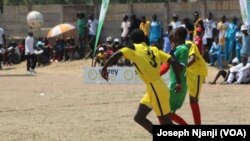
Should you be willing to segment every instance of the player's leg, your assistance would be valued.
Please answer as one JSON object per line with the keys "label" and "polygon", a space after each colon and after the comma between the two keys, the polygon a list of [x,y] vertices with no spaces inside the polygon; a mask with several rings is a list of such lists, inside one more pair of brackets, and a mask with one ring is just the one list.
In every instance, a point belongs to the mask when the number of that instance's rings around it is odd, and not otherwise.
{"label": "player's leg", "polygon": [[144,128],[150,133],[152,134],[152,127],[153,125],[151,121],[150,121],[146,118],[149,113],[152,109],[147,106],[143,104],[140,104],[136,113],[134,117],[134,120]]}
{"label": "player's leg", "polygon": [[216,82],[221,75],[225,80],[225,78],[227,74],[228,73],[224,70],[220,70],[216,75],[215,79],[214,80],[209,82],[209,84],[216,84]]}
{"label": "player's leg", "polygon": [[189,93],[190,105],[192,112],[195,125],[200,125],[201,123],[201,117],[199,103],[198,104],[199,99],[200,91],[203,83],[202,83],[205,78],[204,76],[196,75],[197,76],[188,77],[188,89]]}
{"label": "player's leg", "polygon": [[181,117],[175,113],[171,113],[171,120],[176,123],[180,125],[188,125],[186,121]]}

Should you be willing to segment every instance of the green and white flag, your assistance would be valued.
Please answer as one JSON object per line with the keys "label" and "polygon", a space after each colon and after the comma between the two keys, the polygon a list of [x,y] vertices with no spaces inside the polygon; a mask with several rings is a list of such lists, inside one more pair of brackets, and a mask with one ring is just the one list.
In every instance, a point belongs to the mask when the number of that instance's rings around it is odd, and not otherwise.
{"label": "green and white flag", "polygon": [[96,50],[97,44],[99,40],[100,35],[103,25],[103,24],[105,20],[106,12],[107,12],[110,0],[102,0],[102,3],[99,17],[99,21],[98,25],[96,38],[95,42],[95,46],[94,55],[96,54]]}
{"label": "green and white flag", "polygon": [[244,24],[249,25],[250,23],[250,0],[239,0],[240,8],[241,12],[242,20],[244,23]]}

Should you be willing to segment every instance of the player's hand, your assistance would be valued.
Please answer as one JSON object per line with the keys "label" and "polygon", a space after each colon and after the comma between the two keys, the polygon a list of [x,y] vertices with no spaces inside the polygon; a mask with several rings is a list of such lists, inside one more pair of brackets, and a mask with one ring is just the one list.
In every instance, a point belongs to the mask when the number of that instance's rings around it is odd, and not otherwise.
{"label": "player's hand", "polygon": [[109,78],[108,75],[107,69],[102,69],[101,74],[102,78],[108,81]]}
{"label": "player's hand", "polygon": [[181,84],[177,83],[175,87],[175,91],[177,92],[181,92],[182,88]]}

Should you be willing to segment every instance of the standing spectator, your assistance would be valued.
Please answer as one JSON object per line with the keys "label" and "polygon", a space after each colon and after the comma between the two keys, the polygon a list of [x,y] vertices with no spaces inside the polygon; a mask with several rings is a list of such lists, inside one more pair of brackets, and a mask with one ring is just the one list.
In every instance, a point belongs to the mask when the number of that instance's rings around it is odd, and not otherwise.
{"label": "standing spectator", "polygon": [[167,53],[170,53],[171,49],[170,34],[172,30],[173,30],[172,25],[168,25],[168,29],[166,33],[165,33],[163,38],[164,42],[163,51]]}
{"label": "standing spectator", "polygon": [[145,16],[142,16],[141,21],[139,28],[144,32],[145,37],[145,41],[148,45],[149,43],[149,37],[148,39],[150,28],[150,21],[147,21]]}
{"label": "standing spectator", "polygon": [[130,22],[131,26],[130,29],[130,33],[134,30],[139,28],[141,21],[137,18],[135,14],[132,14],[130,17]]}
{"label": "standing spectator", "polygon": [[217,28],[219,31],[219,43],[223,48],[225,45],[225,34],[227,29],[229,25],[229,24],[230,23],[226,22],[226,17],[224,15],[221,17],[221,21],[218,23]]}
{"label": "standing spectator", "polygon": [[4,31],[4,29],[0,27],[0,70],[2,70],[2,64],[3,56],[5,52],[4,50],[4,46],[6,46],[6,41]]}
{"label": "standing spectator", "polygon": [[150,28],[149,39],[150,45],[158,45],[158,44],[160,40],[162,31],[161,30],[161,25],[160,21],[157,21],[157,17],[155,13],[152,17],[152,20]]}
{"label": "standing spectator", "polygon": [[98,24],[98,20],[96,19],[94,19],[94,14],[91,14],[90,18],[89,16],[88,25],[89,30],[88,37],[88,42],[92,52],[94,52],[94,44],[96,36],[97,28]]}
{"label": "standing spectator", "polygon": [[88,22],[86,18],[85,19],[85,14],[81,12],[80,11],[77,15],[77,24],[76,22],[77,29],[77,33],[79,42],[80,50],[80,54],[81,58],[84,57],[85,53],[85,44],[84,42],[86,38],[85,35],[86,34],[87,22]]}
{"label": "standing spectator", "polygon": [[122,33],[121,36],[121,44],[123,45],[127,45],[129,42],[129,33],[131,25],[129,21],[128,22],[128,17],[126,14],[123,18],[123,20],[121,24]]}
{"label": "standing spectator", "polygon": [[235,43],[235,36],[237,29],[237,19],[238,18],[234,17],[228,27],[225,35],[226,40],[225,45],[225,58],[228,63],[230,63],[232,60],[233,50]]}
{"label": "standing spectator", "polygon": [[36,65],[36,57],[34,53],[34,43],[33,32],[29,32],[28,35],[25,40],[25,53],[27,60],[27,69],[28,73],[36,73],[35,69]]}
{"label": "standing spectator", "polygon": [[208,53],[212,45],[216,32],[216,25],[213,19],[212,18],[212,14],[210,11],[208,14],[208,18],[204,20],[204,29],[205,27],[204,39],[206,40],[204,44],[203,42],[204,46],[203,53],[204,58],[208,63],[209,61],[209,57]]}
{"label": "standing spectator", "polygon": [[201,27],[204,32],[204,27],[202,19],[199,17],[199,14],[196,10],[194,13],[194,27],[193,36],[194,38],[197,34],[197,28],[200,27]]}
{"label": "standing spectator", "polygon": [[181,26],[181,22],[179,21],[178,16],[177,14],[173,14],[172,18],[172,22],[171,20],[170,25],[172,26],[173,30],[174,30],[179,27]]}
{"label": "standing spectator", "polygon": [[241,30],[241,26],[239,25],[235,36],[236,46],[235,50],[236,48],[235,52],[236,50],[236,56],[238,60],[241,60],[241,56],[242,42],[242,38],[243,34]]}
{"label": "standing spectator", "polygon": [[192,23],[190,22],[189,18],[184,18],[183,22],[181,26],[185,27],[186,28],[188,32],[187,36],[187,40],[193,40],[193,35],[194,27]]}
{"label": "standing spectator", "polygon": [[248,57],[249,59],[250,55],[250,37],[249,30],[247,25],[242,25],[241,28],[241,30],[243,34],[242,39],[242,43],[241,56],[244,57]]}
{"label": "standing spectator", "polygon": [[203,46],[202,39],[203,38],[202,35],[203,32],[201,27],[198,27],[197,30],[197,34],[194,38],[194,42],[198,48],[201,55],[203,54],[203,52],[202,49],[203,51],[202,44]]}

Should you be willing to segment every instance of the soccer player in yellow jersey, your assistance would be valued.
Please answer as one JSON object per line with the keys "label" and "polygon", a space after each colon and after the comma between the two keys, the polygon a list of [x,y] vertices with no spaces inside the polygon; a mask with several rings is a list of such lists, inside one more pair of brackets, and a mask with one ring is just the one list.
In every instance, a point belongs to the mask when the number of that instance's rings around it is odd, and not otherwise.
{"label": "soccer player in yellow jersey", "polygon": [[190,105],[192,110],[194,121],[194,122],[196,125],[200,125],[201,123],[201,119],[200,110],[198,102],[201,89],[204,80],[208,73],[207,68],[205,61],[199,51],[198,47],[191,41],[186,41],[186,44],[189,48],[189,56],[187,68],[187,80],[188,90],[190,98]]}
{"label": "soccer player in yellow jersey", "polygon": [[130,37],[132,41],[133,45],[128,46],[130,47],[125,47],[118,51],[109,58],[102,69],[101,75],[104,79],[108,80],[108,76],[107,67],[114,61],[118,59],[122,56],[133,61],[133,63],[139,76],[144,82],[146,84],[147,90],[146,94],[142,98],[139,105],[137,112],[134,118],[135,121],[143,127],[149,132],[152,133],[152,122],[146,118],[150,111],[153,109],[160,122],[160,124],[164,125],[168,124],[172,124],[170,117],[170,110],[171,112],[169,101],[169,91],[163,80],[160,76],[160,71],[161,63],[166,62],[170,64],[173,68],[177,81],[175,88],[177,92],[181,91],[181,87],[179,71],[182,67],[177,61],[168,54],[164,53],[165,52],[159,50],[155,47],[151,47],[145,44],[145,36],[142,30],[137,29],[132,32]]}

